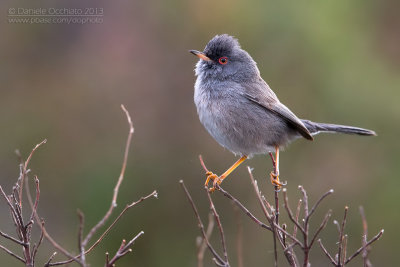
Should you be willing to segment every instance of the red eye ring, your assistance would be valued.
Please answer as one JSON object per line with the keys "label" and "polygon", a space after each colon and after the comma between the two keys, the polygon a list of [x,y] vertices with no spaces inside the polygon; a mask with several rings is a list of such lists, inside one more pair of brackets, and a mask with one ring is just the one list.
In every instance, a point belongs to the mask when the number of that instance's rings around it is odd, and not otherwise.
{"label": "red eye ring", "polygon": [[224,65],[228,63],[228,58],[226,57],[220,57],[218,60],[218,62],[222,65]]}

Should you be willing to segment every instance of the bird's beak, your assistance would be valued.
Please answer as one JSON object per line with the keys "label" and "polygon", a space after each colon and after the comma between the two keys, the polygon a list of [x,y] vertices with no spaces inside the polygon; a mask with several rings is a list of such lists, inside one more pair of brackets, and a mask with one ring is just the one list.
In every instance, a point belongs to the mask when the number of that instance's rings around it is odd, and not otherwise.
{"label": "bird's beak", "polygon": [[190,50],[188,51],[201,59],[205,61],[210,61],[212,60],[208,57],[202,52],[195,50]]}

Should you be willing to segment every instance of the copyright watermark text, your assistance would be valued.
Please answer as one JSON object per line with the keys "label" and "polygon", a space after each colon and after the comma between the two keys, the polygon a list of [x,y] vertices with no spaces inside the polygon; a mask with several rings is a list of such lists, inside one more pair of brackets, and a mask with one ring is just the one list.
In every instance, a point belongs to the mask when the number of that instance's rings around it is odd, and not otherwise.
{"label": "copyright watermark text", "polygon": [[11,24],[99,24],[103,23],[104,9],[96,7],[97,8],[32,8],[12,7],[8,9],[8,22]]}

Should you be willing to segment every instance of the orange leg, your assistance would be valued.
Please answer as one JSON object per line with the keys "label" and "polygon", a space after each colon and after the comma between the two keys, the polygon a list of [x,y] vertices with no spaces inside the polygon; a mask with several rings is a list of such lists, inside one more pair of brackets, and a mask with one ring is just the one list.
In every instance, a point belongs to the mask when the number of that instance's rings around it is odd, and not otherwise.
{"label": "orange leg", "polygon": [[217,184],[221,184],[224,179],[238,167],[241,163],[247,159],[247,156],[243,156],[237,161],[219,177],[215,174],[209,171],[206,173],[207,177],[205,184],[205,186],[208,186],[208,182],[209,184],[210,180],[213,180],[213,186],[214,187],[210,188],[210,192],[211,192],[215,191],[216,185]]}
{"label": "orange leg", "polygon": [[282,186],[286,185],[285,183],[281,183],[279,179],[279,148],[277,145],[275,148],[275,159],[272,155],[272,153],[270,153],[271,158],[273,163],[274,171],[273,170],[270,174],[271,183],[275,186],[277,190],[280,190]]}

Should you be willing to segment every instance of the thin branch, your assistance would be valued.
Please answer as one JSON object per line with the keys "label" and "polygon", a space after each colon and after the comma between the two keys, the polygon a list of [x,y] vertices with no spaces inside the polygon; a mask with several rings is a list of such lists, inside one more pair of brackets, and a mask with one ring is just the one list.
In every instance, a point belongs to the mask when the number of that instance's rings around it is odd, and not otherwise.
{"label": "thin branch", "polygon": [[237,266],[239,267],[243,267],[244,266],[243,259],[243,225],[241,220],[238,206],[234,205],[235,204],[233,200],[232,203],[231,201],[234,211],[236,224],[237,226],[236,245],[237,262]]}
{"label": "thin branch", "polygon": [[338,265],[337,264],[335,260],[326,249],[323,245],[321,239],[318,239],[318,242],[321,248],[325,254],[334,266]]}
{"label": "thin branch", "polygon": [[4,250],[5,252],[14,257],[25,264],[25,260],[21,257],[17,255],[5,247],[1,245],[0,244],[0,249]]}
{"label": "thin branch", "polygon": [[224,260],[227,266],[229,266],[228,256],[227,253],[225,237],[222,225],[220,219],[219,215],[216,210],[209,191],[207,187],[205,187],[205,190],[207,194],[208,199],[210,204],[210,208],[212,211],[214,215],[220,234],[223,251],[224,256]]}
{"label": "thin branch", "polygon": [[22,246],[26,247],[28,244],[21,241],[1,231],[0,230],[0,235],[7,239],[8,239]]}
{"label": "thin branch", "polygon": [[[304,253],[304,257],[303,264],[304,267],[308,267],[309,265],[309,252],[310,248],[308,245],[309,241],[309,220],[305,220],[304,218],[304,230],[303,237],[304,241],[303,241],[305,246],[303,249]],[[304,209],[304,217],[307,218],[309,217],[309,213],[308,198],[306,191],[303,187],[304,186],[299,185],[298,187],[301,191],[303,195]]]}
{"label": "thin branch", "polygon": [[[279,225],[279,198],[278,191],[279,193],[279,188],[276,184],[274,187],[274,192],[275,206],[273,214],[275,215],[275,224]],[[273,238],[274,248],[274,266],[277,267],[278,265],[278,258],[276,240],[277,237],[276,234],[280,235],[279,234],[279,233],[274,232]],[[278,149],[276,153],[277,160],[276,162],[271,152],[269,154],[272,160],[273,167],[274,171],[274,176],[277,177],[279,176],[277,162],[279,160],[278,156],[279,158]],[[283,245],[283,247],[286,247],[285,243],[282,239]]]}
{"label": "thin branch", "polygon": [[111,267],[115,266],[115,262],[119,259],[126,255],[127,253],[132,252],[131,246],[133,245],[137,238],[138,238],[145,233],[142,231],[141,231],[133,238],[127,243],[126,244],[126,240],[123,240],[120,247],[113,258],[110,261],[109,257],[109,253],[107,251],[106,256],[106,267]]}
{"label": "thin branch", "polygon": [[36,191],[35,203],[33,204],[32,213],[31,211],[30,221],[33,221],[36,211],[37,213],[38,202],[39,204],[40,193],[39,180],[35,174],[34,178]]}
{"label": "thin branch", "polygon": [[[283,232],[282,237],[282,239],[284,248],[288,247],[287,246],[286,240],[286,236]],[[282,229],[286,231],[287,231],[287,226],[284,222],[282,225]]]}
{"label": "thin branch", "polygon": [[125,207],[122,211],[113,222],[99,238],[85,253],[86,254],[87,254],[95,248],[102,240],[108,233],[119,220],[124,214],[127,210],[135,206],[145,200],[151,197],[153,197],[157,198],[157,191],[153,191],[152,193],[144,197],[141,197],[138,201],[134,202],[133,202]]}
{"label": "thin branch", "polygon": [[[35,261],[36,255],[40,246],[41,245],[44,238],[44,234],[42,230],[41,233],[39,239],[38,244],[34,246],[32,253],[32,257],[33,261]],[[44,220],[42,220],[41,227],[41,229],[43,229],[44,225]]]}
{"label": "thin branch", "polygon": [[[104,238],[123,215],[127,210],[133,207],[143,201],[151,197],[156,197],[157,199],[157,193],[158,192],[154,191],[152,193],[144,197],[142,197],[137,201],[130,204],[125,207],[122,211],[112,223],[99,238],[90,248],[86,250],[84,254],[86,255],[90,253]],[[77,261],[78,263],[82,263],[77,259],[79,259],[81,255],[76,255],[78,256],[73,257],[68,260],[53,263],[49,263],[49,266],[54,266],[61,265],[69,263],[73,261]]]}
{"label": "thin branch", "polygon": [[39,147],[47,142],[47,139],[44,139],[44,140],[35,146],[29,155],[27,159],[23,165],[23,167],[20,178],[19,195],[19,205],[22,206],[22,197],[23,183],[25,179],[24,179],[26,175],[28,172],[28,166],[31,159],[34,153]]}
{"label": "thin branch", "polygon": [[263,212],[269,222],[271,221],[272,217],[267,210],[267,209],[261,196],[261,194],[257,184],[257,181],[254,179],[251,168],[248,165],[247,167],[248,171],[250,179],[251,179],[252,184],[257,196]]}
{"label": "thin branch", "polygon": [[319,205],[322,201],[323,200],[329,195],[335,192],[333,191],[335,190],[331,189],[328,191],[320,197],[320,198],[314,205],[311,209],[310,213],[306,216],[305,220],[308,221],[309,219],[313,214],[318,207]]}
{"label": "thin branch", "polygon": [[28,166],[31,159],[34,153],[39,147],[47,142],[47,139],[45,139],[42,141],[33,148],[26,161],[25,162],[24,166],[25,172],[28,168]]}
{"label": "thin branch", "polygon": [[279,230],[279,231],[276,231],[279,232],[280,231],[281,232],[285,234],[285,235],[291,239],[302,248],[304,247],[303,243],[300,241],[295,237],[287,231],[282,228],[282,227],[278,225],[274,222],[273,223],[275,228]]}
{"label": "thin branch", "polygon": [[346,223],[347,216],[348,210],[348,206],[345,206],[344,216],[342,222],[340,229],[339,236],[338,244],[339,242],[338,249],[338,263],[340,264],[342,261],[342,256],[341,258],[343,251],[342,251],[343,246],[343,242],[344,230]]}
{"label": "thin branch", "polygon": [[[129,132],[127,140],[125,149],[124,158],[121,171],[117,184],[114,189],[114,193],[111,205],[105,216],[92,228],[86,237],[82,242],[82,246],[86,247],[87,243],[102,225],[103,226],[111,214],[116,205],[116,202],[120,185],[123,179],[126,167],[128,154],[133,132],[133,127],[130,116],[128,112],[122,104],[121,107],[126,114],[129,126]],[[44,235],[49,241],[50,243],[67,257],[70,259],[66,260],[64,264],[72,261],[76,261],[80,264],[82,263],[78,260],[81,255],[75,256],[70,253],[55,241],[50,235],[45,228],[42,228]],[[26,186],[28,198],[33,211],[34,210],[34,206],[30,192],[29,188]],[[38,214],[34,211],[34,217],[39,224],[40,220]],[[55,263],[49,263],[49,267],[50,266]],[[89,251],[86,251],[85,254],[86,255]],[[29,160],[26,161],[29,162]]]}
{"label": "thin branch", "polygon": [[306,192],[302,185],[299,185],[298,187],[301,191],[303,195],[304,209],[304,216],[306,219],[309,215],[309,214],[308,197]]}
{"label": "thin branch", "polygon": [[217,186],[217,190],[221,192],[223,195],[232,200],[234,204],[235,204],[253,221],[258,225],[261,227],[270,231],[272,231],[272,228],[269,226],[263,223],[252,214],[242,203],[225,190],[219,185],[215,185]]}
{"label": "thin branch", "polygon": [[368,256],[370,249],[370,247],[366,247],[364,246],[366,246],[368,235],[368,226],[365,214],[364,209],[361,205],[359,208],[360,215],[362,220],[363,228],[362,244],[365,248],[362,253],[362,255],[364,267],[368,267],[372,266],[371,262],[369,261]]}
{"label": "thin branch", "polygon": [[144,234],[144,231],[141,231],[126,244],[121,251],[124,252],[128,251],[134,243],[140,236]]}
{"label": "thin branch", "polygon": [[369,241],[363,246],[360,248],[352,255],[345,261],[345,264],[347,264],[354,258],[358,255],[366,248],[374,242],[376,241],[383,235],[384,231],[383,229]]}
{"label": "thin branch", "polygon": [[[203,267],[203,264],[204,254],[207,248],[207,245],[205,240],[203,237],[199,236],[198,239],[198,254],[197,252],[198,267]],[[215,223],[214,217],[212,212],[210,212],[208,218],[208,223],[206,233],[208,239],[211,237],[214,226],[214,221]]]}
{"label": "thin branch", "polygon": [[216,263],[220,264],[221,266],[225,266],[225,262],[223,260],[218,254],[212,246],[209,241],[205,232],[203,223],[198,212],[198,210],[192,198],[183,181],[184,180],[181,180],[179,181],[186,195],[189,202],[190,203],[195,214],[195,216],[198,222],[198,225],[202,234],[203,237],[207,244],[207,246],[213,255],[214,255]]}
{"label": "thin branch", "polygon": [[[74,259],[75,257],[53,239],[52,237],[47,231],[44,225],[41,226],[41,232],[42,230],[44,236],[52,245],[54,247],[58,250],[68,258],[76,261],[80,263],[78,260]],[[41,225],[41,220],[37,212],[34,208],[34,205],[31,192],[29,187],[28,184],[29,179],[26,179],[27,186],[26,184],[25,189],[28,201],[33,212],[34,209],[36,211],[34,213],[34,217],[37,223]]]}
{"label": "thin branch", "polygon": [[[44,225],[42,225],[41,221],[42,221],[39,217],[38,212],[37,214],[37,209],[34,208],[34,204],[32,196],[30,189],[28,185],[29,180],[27,176],[26,179],[26,184],[25,189],[28,201],[32,210],[32,214],[34,215],[34,218],[39,225],[41,225],[41,232],[42,230],[44,236],[52,245],[54,247],[58,250],[68,258],[70,259],[74,259],[74,255],[70,253],[53,239],[49,233],[47,231]],[[36,183],[36,186],[39,186],[39,183]],[[80,263],[79,261],[76,262]]]}
{"label": "thin branch", "polygon": [[296,211],[296,215],[294,223],[293,236],[295,236],[296,238],[298,226],[300,226],[298,222],[299,220],[300,211],[302,202],[302,199],[299,199]]}
{"label": "thin branch", "polygon": [[49,258],[49,259],[44,266],[45,267],[49,267],[50,265],[50,263],[56,255],[57,253],[58,252],[54,252]]}
{"label": "thin branch", "polygon": [[[216,184],[216,187],[218,191],[219,191],[225,196],[233,201],[239,208],[245,212],[245,214],[249,216],[251,220],[252,220],[261,227],[266,229],[270,231],[272,231],[272,228],[267,225],[263,223],[252,214],[241,202],[234,197],[228,192],[221,187],[220,185]],[[205,164],[201,155],[199,155],[199,160],[201,164],[206,173],[208,170]]]}
{"label": "thin branch", "polygon": [[328,221],[331,216],[332,212],[330,209],[327,214],[325,216],[321,224],[315,233],[313,238],[309,245],[308,244],[309,249],[311,249],[316,239],[319,234],[326,226]]}
{"label": "thin branch", "polygon": [[347,234],[344,235],[343,246],[343,255],[342,266],[345,266],[345,263],[344,263],[346,259],[347,255],[346,256],[347,252],[347,248],[348,236]]}
{"label": "thin branch", "polygon": [[11,202],[10,198],[7,196],[2,187],[3,186],[0,186],[0,190],[2,195],[6,201],[8,205],[10,208],[12,215],[15,220],[17,219],[17,214],[16,210]]}
{"label": "thin branch", "polygon": [[84,225],[85,220],[83,212],[79,210],[77,211],[79,220],[78,240],[78,248],[80,255],[80,260],[81,264],[85,266],[86,265],[85,250],[84,246],[82,244],[83,235]]}
{"label": "thin branch", "polygon": [[119,178],[118,179],[116,186],[115,186],[111,204],[108,210],[104,216],[89,232],[85,238],[82,242],[82,245],[85,247],[93,236],[97,231],[100,227],[102,227],[111,215],[114,209],[117,205],[117,199],[119,191],[120,186],[124,178],[129,152],[129,149],[132,137],[134,130],[132,122],[129,113],[124,106],[125,105],[121,105],[122,110],[125,112],[128,121],[129,127],[129,132],[125,148],[124,157],[122,166]]}
{"label": "thin branch", "polygon": [[205,172],[209,172],[209,171],[206,166],[203,160],[202,155],[199,155],[199,159],[200,163],[203,168]]}
{"label": "thin branch", "polygon": [[[302,226],[298,223],[298,219],[300,208],[300,204],[301,202],[299,200],[299,205],[298,205],[296,214],[296,218],[294,218],[292,211],[290,208],[288,201],[287,190],[286,188],[283,189],[284,201],[284,206],[288,214],[289,218],[300,231],[304,234],[305,234],[305,231]],[[294,229],[294,232],[296,232],[296,229]]]}

